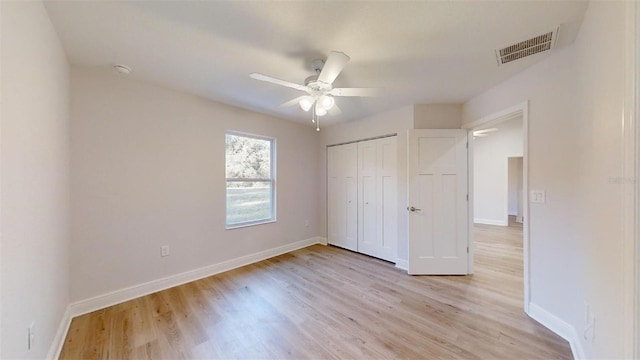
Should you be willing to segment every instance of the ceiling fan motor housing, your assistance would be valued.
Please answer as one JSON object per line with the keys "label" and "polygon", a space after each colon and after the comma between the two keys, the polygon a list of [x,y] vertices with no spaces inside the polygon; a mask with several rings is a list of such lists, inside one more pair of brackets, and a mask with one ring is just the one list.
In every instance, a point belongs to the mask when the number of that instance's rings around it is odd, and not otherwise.
{"label": "ceiling fan motor housing", "polygon": [[332,89],[332,85],[318,80],[318,75],[314,75],[307,77],[305,80],[305,85],[315,92],[323,93]]}

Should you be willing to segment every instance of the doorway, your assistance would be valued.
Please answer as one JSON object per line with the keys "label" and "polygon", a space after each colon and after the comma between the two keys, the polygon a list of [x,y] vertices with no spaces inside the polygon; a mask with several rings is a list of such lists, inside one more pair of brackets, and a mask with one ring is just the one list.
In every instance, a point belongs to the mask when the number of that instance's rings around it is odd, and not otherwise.
{"label": "doorway", "polygon": [[[474,255],[479,250],[481,255],[483,249],[478,248],[475,240],[476,222],[482,226],[494,226],[509,227],[509,214],[514,212],[510,202],[509,179],[509,162],[513,163],[515,169],[521,160],[521,191],[517,191],[517,207],[521,208],[519,217],[517,209],[511,225],[522,226],[522,283],[523,305],[525,313],[529,312],[530,293],[529,274],[529,256],[530,252],[529,241],[528,210],[528,103],[525,102],[487,116],[467,124],[462,127],[468,131],[469,143],[469,206],[468,227],[470,248],[469,267],[470,271],[474,272]],[[495,140],[514,130],[510,123],[521,123],[519,139],[521,151],[514,151],[511,143],[504,139],[497,145],[490,145],[488,140],[493,136]],[[498,155],[498,161],[482,162]]]}

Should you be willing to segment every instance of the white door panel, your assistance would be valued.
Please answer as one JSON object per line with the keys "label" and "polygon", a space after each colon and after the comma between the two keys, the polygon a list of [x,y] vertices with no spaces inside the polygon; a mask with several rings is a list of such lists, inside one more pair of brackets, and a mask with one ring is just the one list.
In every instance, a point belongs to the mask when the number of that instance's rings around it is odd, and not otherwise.
{"label": "white door panel", "polygon": [[395,263],[397,258],[397,236],[398,230],[397,184],[397,137],[390,137],[377,140],[377,156],[378,160],[377,173],[377,188],[378,186],[377,199],[378,208],[377,215],[377,233],[379,236],[377,243],[377,247],[378,257]]}
{"label": "white door panel", "polygon": [[328,240],[330,244],[394,262],[397,256],[397,147],[396,137],[392,137],[330,147],[327,151],[327,174]]}
{"label": "white door panel", "polygon": [[376,171],[377,161],[377,144],[375,140],[371,140],[358,143],[358,176],[359,194],[358,207],[360,216],[358,240],[358,252],[373,256],[378,256],[377,245],[377,208],[378,204],[377,197]]}
{"label": "white door panel", "polygon": [[343,241],[338,245],[340,246],[353,251],[357,251],[358,218],[357,215],[357,180],[355,176],[350,177],[345,177],[344,181],[344,185],[346,195],[345,212],[346,215],[345,220],[344,233],[342,237]]}
{"label": "white door panel", "polygon": [[342,247],[353,251],[357,250],[357,226],[358,222],[357,213],[357,148],[356,144],[331,147],[327,148],[327,182],[328,230],[328,243],[334,245]]}
{"label": "white door panel", "polygon": [[340,195],[339,162],[338,164],[339,150],[335,147],[331,147],[327,149],[327,206],[328,210],[327,214],[328,222],[328,244],[336,244],[339,240],[338,232],[340,227],[339,220],[341,216]]}
{"label": "white door panel", "polygon": [[409,213],[409,274],[468,274],[467,197],[467,135],[465,130],[409,130],[409,207],[415,209]]}

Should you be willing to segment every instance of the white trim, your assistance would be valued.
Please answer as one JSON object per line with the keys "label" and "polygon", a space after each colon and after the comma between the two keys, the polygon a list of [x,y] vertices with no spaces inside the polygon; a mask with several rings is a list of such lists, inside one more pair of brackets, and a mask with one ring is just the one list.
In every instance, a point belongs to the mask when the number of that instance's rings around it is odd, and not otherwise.
{"label": "white trim", "polygon": [[530,293],[530,252],[529,201],[529,152],[528,148],[529,140],[528,119],[529,115],[528,108],[528,101],[523,102],[525,103],[520,104],[522,112],[523,122],[522,124],[523,134],[523,194],[522,198],[523,204],[522,208],[523,208],[522,220],[523,226],[523,269],[524,297],[524,311],[528,313],[531,300]]}
{"label": "white trim", "polygon": [[474,193],[474,178],[475,174],[474,169],[474,155],[473,129],[470,129],[467,133],[467,168],[468,183],[467,196],[468,212],[467,216],[468,226],[468,274],[474,274],[475,241],[474,224],[475,224],[474,213],[475,200]]}
{"label": "white trim", "polygon": [[532,318],[562,338],[569,342],[573,356],[573,358],[577,360],[585,358],[585,354],[579,339],[576,329],[571,325],[534,303],[529,303],[529,311],[526,313]]}
{"label": "white trim", "polygon": [[408,271],[408,260],[397,258],[399,259],[396,259],[395,267],[403,270]]}
{"label": "white trim", "polygon": [[[478,127],[492,125],[513,119],[522,115],[523,143],[523,220],[523,272],[524,312],[528,313],[530,301],[530,248],[529,239],[530,235],[529,224],[529,186],[528,181],[529,173],[528,166],[529,162],[528,145],[528,100],[521,103],[500,111],[483,117],[477,120],[463,125],[462,128],[472,132]],[[473,213],[473,142],[469,141],[469,211],[469,224],[470,254],[469,259],[470,265],[469,269],[471,274],[473,269],[472,265],[474,252],[473,233],[473,226],[471,219],[474,221],[484,219],[474,219]]]}
{"label": "white trim", "polygon": [[81,315],[143,296],[193,281],[241,267],[273,257],[316,244],[326,244],[326,238],[320,237],[315,237],[251,254],[189,271],[125,288],[91,298],[75,302],[69,305],[71,317],[75,317]]}
{"label": "white trim", "polygon": [[58,359],[64,344],[65,339],[69,329],[72,319],[70,306],[67,306],[64,313],[59,325],[55,336],[52,342],[48,353],[46,359],[51,360]]}
{"label": "white trim", "polygon": [[624,312],[623,334],[625,334],[623,354],[627,358],[640,359],[640,303],[640,174],[640,127],[637,120],[640,116],[640,107],[638,96],[640,96],[640,70],[638,61],[640,61],[640,7],[636,1],[627,1],[625,11],[626,15],[625,22],[625,87],[623,131],[624,160],[623,167],[623,277]]}
{"label": "white trim", "polygon": [[503,220],[485,219],[478,218],[474,218],[473,222],[476,224],[492,225],[497,226],[508,226],[508,223]]}

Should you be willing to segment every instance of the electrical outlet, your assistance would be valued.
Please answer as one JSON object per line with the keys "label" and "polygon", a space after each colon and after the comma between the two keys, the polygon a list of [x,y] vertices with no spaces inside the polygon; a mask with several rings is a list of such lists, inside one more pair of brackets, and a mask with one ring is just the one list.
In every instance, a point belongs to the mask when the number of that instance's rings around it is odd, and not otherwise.
{"label": "electrical outlet", "polygon": [[163,245],[165,246],[161,246],[161,257],[164,257],[169,256],[170,252],[169,250],[169,246],[167,245]]}
{"label": "electrical outlet", "polygon": [[35,346],[35,322],[32,322],[28,328],[28,338],[27,349],[30,350]]}

